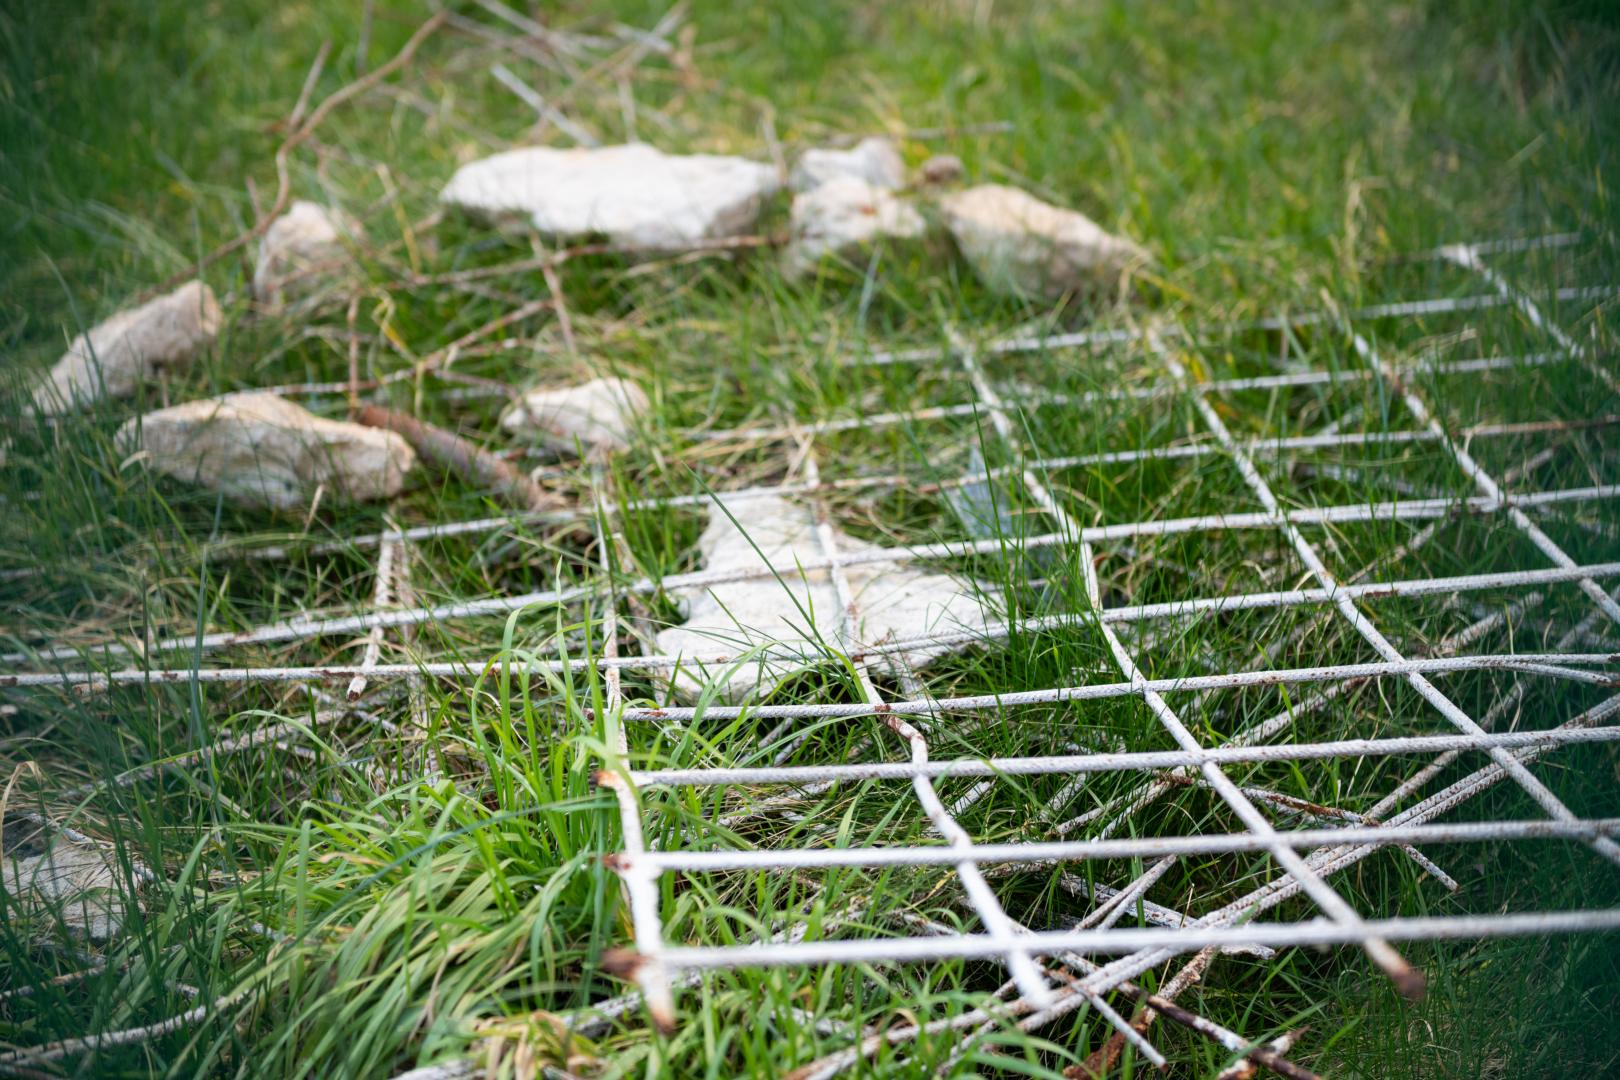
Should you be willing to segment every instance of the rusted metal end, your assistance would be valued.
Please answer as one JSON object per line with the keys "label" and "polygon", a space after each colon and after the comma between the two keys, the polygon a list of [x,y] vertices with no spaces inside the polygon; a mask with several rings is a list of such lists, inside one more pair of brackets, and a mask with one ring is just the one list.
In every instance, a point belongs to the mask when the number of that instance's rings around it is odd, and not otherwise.
{"label": "rusted metal end", "polygon": [[633,982],[639,982],[639,976],[647,961],[645,957],[633,948],[612,948],[603,953],[600,962],[600,967],[602,971],[614,977]]}
{"label": "rusted metal end", "polygon": [[601,856],[602,866],[616,873],[623,873],[629,870],[632,865],[631,861],[623,852],[612,852]]}
{"label": "rusted metal end", "polygon": [[593,770],[588,779],[589,784],[594,788],[599,787],[606,787],[611,788],[616,786],[617,774],[608,769]]}
{"label": "rusted metal end", "polygon": [[661,1033],[667,1036],[673,1035],[677,1029],[676,1019],[671,1005],[660,1002],[649,994],[646,1000],[647,1007],[654,1024]]}
{"label": "rusted metal end", "polygon": [[614,948],[603,953],[600,964],[601,970],[610,975],[635,983],[642,990],[644,1003],[654,1024],[661,1033],[669,1036],[675,1032],[677,1025],[667,982],[664,978],[660,964],[632,948]]}
{"label": "rusted metal end", "polygon": [[1105,1041],[1103,1046],[1094,1051],[1082,1062],[1066,1067],[1063,1073],[1066,1080],[1102,1080],[1113,1067],[1126,1044],[1123,1034],[1116,1032]]}
{"label": "rusted metal end", "polygon": [[1422,1002],[1426,996],[1427,989],[1426,978],[1421,971],[1406,964],[1403,969],[1388,972],[1400,995],[1409,1002],[1415,1004]]}

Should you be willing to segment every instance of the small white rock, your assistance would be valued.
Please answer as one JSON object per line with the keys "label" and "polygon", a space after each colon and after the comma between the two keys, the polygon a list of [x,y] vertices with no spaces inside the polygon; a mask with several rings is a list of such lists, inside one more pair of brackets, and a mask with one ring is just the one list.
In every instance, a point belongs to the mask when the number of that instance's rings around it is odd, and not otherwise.
{"label": "small white rock", "polygon": [[33,410],[42,415],[57,415],[75,405],[98,399],[103,395],[121,397],[132,395],[142,383],[164,371],[179,370],[188,365],[202,349],[215,340],[223,323],[222,311],[210,287],[196,279],[167,294],[138,307],[121,311],[75,338],[46,378],[33,392]]}
{"label": "small white rock", "polygon": [[794,196],[791,212],[791,241],[783,253],[784,269],[791,276],[798,276],[813,268],[820,258],[829,253],[846,253],[880,238],[914,238],[922,235],[926,227],[920,213],[890,191],[853,177],[835,177],[810,191]]}
{"label": "small white rock", "polygon": [[347,258],[346,238],[352,241],[361,231],[358,222],[342,211],[300,199],[272,223],[262,239],[252,284],[253,294],[263,303],[274,305],[290,294],[306,291],[324,275],[314,268],[327,264],[339,264]]}
{"label": "small white rock", "polygon": [[849,150],[813,148],[805,151],[791,173],[790,186],[795,192],[807,192],[838,177],[852,177],[877,187],[896,189],[904,184],[904,162],[890,140],[876,136],[863,139]]}
{"label": "small white rock", "polygon": [[572,452],[581,444],[588,450],[616,452],[628,449],[637,420],[650,406],[645,392],[635,383],[616,377],[604,377],[568,388],[532,390],[502,416],[501,424],[508,431],[538,437],[544,445],[561,452]]}
{"label": "small white rock", "polygon": [[118,935],[126,912],[125,901],[108,855],[95,847],[56,838],[43,854],[19,859],[6,858],[0,880],[7,894],[22,913],[39,918],[42,926],[54,924],[57,918],[72,932],[96,940],[106,940]]}
{"label": "small white rock", "polygon": [[[843,611],[828,570],[800,571],[803,563],[824,558],[812,511],[771,494],[727,502],[729,512],[714,508],[699,544],[704,570],[741,570],[769,565],[777,574],[672,591],[686,606],[685,623],[658,633],[656,646],[661,653],[693,656],[735,655],[774,641],[792,652],[810,653],[819,648],[805,623],[810,622],[821,638],[845,648],[985,627],[985,615],[977,595],[948,576],[889,561],[858,563],[844,568],[858,615],[858,642],[843,641]],[[806,666],[802,662],[766,654],[735,666],[713,663],[704,668],[684,668],[674,676],[673,690],[689,699],[699,693],[708,679],[717,680],[721,699],[734,704],[756,691],[767,691]],[[847,557],[883,550],[832,529],[839,555]],[[951,650],[940,645],[905,652],[905,661],[918,668]]]}
{"label": "small white rock", "polygon": [[441,201],[487,218],[526,216],[540,232],[561,239],[603,234],[613,243],[679,252],[703,240],[747,233],[754,227],[764,199],[779,188],[776,172],[769,166],[737,157],[710,155],[670,155],[640,143],[596,148],[559,149],[534,147],[509,151],[461,166],[441,193]]}
{"label": "small white rock", "polygon": [[324,498],[363,500],[385,498],[398,493],[415,462],[415,452],[403,438],[391,431],[322,418],[267,392],[248,392],[184,403],[128,421],[117,433],[121,452],[137,455],[151,468],[176,479],[219,491],[236,504],[290,510],[306,507],[319,487],[325,487]]}
{"label": "small white rock", "polygon": [[1000,185],[982,185],[944,196],[939,202],[944,219],[965,258],[988,287],[1001,293],[1057,297],[1069,291],[1111,285],[1127,265],[1147,258],[1146,252],[1132,241],[1111,235],[1083,214],[1051,205],[1017,189]]}
{"label": "small white rock", "polygon": [[917,171],[915,177],[915,183],[925,186],[938,186],[953,183],[961,179],[965,172],[963,164],[958,156],[947,154],[933,156],[924,161]]}

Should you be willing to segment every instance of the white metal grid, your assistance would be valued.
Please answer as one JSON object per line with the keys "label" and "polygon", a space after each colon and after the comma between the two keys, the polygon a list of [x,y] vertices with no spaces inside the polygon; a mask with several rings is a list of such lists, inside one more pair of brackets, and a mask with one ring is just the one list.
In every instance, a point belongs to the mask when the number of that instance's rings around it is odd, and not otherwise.
{"label": "white metal grid", "polygon": [[[610,862],[624,880],[636,948],[613,963],[638,983],[656,1023],[675,1022],[674,988],[713,968],[998,957],[1010,972],[1017,1000],[880,1037],[893,1043],[931,1029],[962,1029],[1010,1015],[1027,1029],[1089,1005],[1155,1064],[1164,1058],[1103,999],[1145,970],[1187,951],[1199,956],[1158,998],[1164,1009],[1214,952],[1356,942],[1410,995],[1423,984],[1390,941],[1620,929],[1620,908],[1423,919],[1364,919],[1328,884],[1329,876],[1386,846],[1404,852],[1442,883],[1451,880],[1416,848],[1422,843],[1544,839],[1580,841],[1620,864],[1620,819],[1579,819],[1527,767],[1557,747],[1620,740],[1618,695],[1548,730],[1491,732],[1532,676],[1613,687],[1617,653],[1568,651],[1600,636],[1599,621],[1620,622],[1620,605],[1601,582],[1620,576],[1620,563],[1577,564],[1528,515],[1542,507],[1613,500],[1620,484],[1508,493],[1464,448],[1464,442],[1617,425],[1620,415],[1444,428],[1410,386],[1410,379],[1530,368],[1575,358],[1614,391],[1614,375],[1485,262],[1485,256],[1526,246],[1509,242],[1444,248],[1432,255],[1480,275],[1492,293],[1275,317],[1255,328],[1341,327],[1365,367],[1206,381],[1192,377],[1173,348],[1197,333],[1161,326],[1007,340],[980,347],[985,356],[1130,343],[1157,360],[1163,379],[1086,395],[1034,397],[991,383],[974,348],[955,337],[946,349],[864,354],[850,364],[958,363],[974,398],[959,405],[694,434],[699,441],[774,440],[797,448],[803,479],[767,487],[623,503],[627,509],[669,509],[775,493],[811,499],[822,556],[796,565],[622,580],[615,504],[601,468],[594,506],[603,583],[434,605],[412,605],[406,573],[413,541],[491,531],[559,515],[524,515],[420,526],[313,546],[313,552],[378,549],[375,604],[364,612],[267,624],[250,631],[148,641],[147,655],[364,634],[359,665],[17,672],[0,676],[0,686],[106,686],[154,681],[321,682],[347,678],[351,700],[376,681],[479,678],[487,669],[461,660],[378,663],[385,630],[582,601],[602,604],[601,655],[527,665],[598,669],[618,755],[598,776],[617,796],[625,847]],[[937,491],[1015,477],[1051,522],[1053,531],[1019,538],[1018,548],[1077,547],[1090,611],[894,641],[857,641],[859,614],[844,568],[862,561],[902,562],[999,553],[1002,539],[895,546],[874,554],[840,553],[822,495],[841,489],[899,487]],[[692,708],[627,706],[619,678],[623,670],[722,669],[740,658],[735,650],[696,656],[618,656],[619,604],[627,596],[781,573],[828,572],[843,608],[837,650],[855,666],[863,701]],[[666,944],[657,883],[666,873],[950,865],[983,932],[961,935],[924,922],[914,936],[806,940],[802,926],[747,947]],[[1022,451],[1008,402],[1027,409],[1155,399],[1187,401],[1205,425],[1204,438],[1163,446],[1121,448],[972,471],[952,480],[921,483],[903,476],[821,480],[814,441],[819,434],[982,415],[1015,460]],[[639,790],[650,786],[781,787],[788,801],[844,781],[908,780],[919,808],[947,846],[653,850],[645,836]],[[1376,651],[1374,662],[1147,679],[1119,630],[1213,612],[1325,606]],[[911,760],[736,768],[632,769],[623,725],[646,720],[672,724],[743,717],[789,720],[877,716],[902,741]],[[1277,532],[1315,580],[1307,587],[1105,606],[1092,545],[1189,533],[1221,534],[1241,530]],[[1548,569],[1341,583],[1301,527],[1401,520],[1433,523],[1404,546],[1414,550],[1460,514],[1501,515],[1554,564]],[[1178,748],[930,760],[927,736],[907,719],[1122,697],[1142,699]],[[1376,601],[1574,583],[1595,607],[1551,652],[1455,655],[1505,620],[1493,610],[1422,658],[1404,656],[1362,607]],[[1100,632],[1123,679],[956,698],[931,698],[903,661],[909,651],[1072,625]],[[1045,476],[1077,466],[1211,457],[1228,460],[1263,510],[1082,526],[1045,487]],[[1477,490],[1475,497],[1414,497],[1301,509],[1281,506],[1261,465],[1298,451],[1411,442],[1441,446]],[[1088,839],[993,844],[977,842],[956,819],[1000,777],[1057,774],[1078,782],[1102,772],[1143,773],[1139,792],[1055,826],[1059,836],[1092,825]],[[1285,795],[1235,784],[1222,768],[1243,762],[1438,753],[1368,813],[1310,806],[1303,816],[1334,826],[1279,830],[1259,808],[1298,812]],[[1210,401],[1229,392],[1371,383],[1387,388],[1418,426],[1405,430],[1239,439]],[[1355,328],[1368,320],[1491,309],[1511,306],[1558,345],[1558,352],[1393,365]],[[1068,880],[1100,905],[1074,929],[1031,933],[1007,915],[989,881],[1014,869],[1129,856],[1156,860],[1143,876],[1116,888]],[[1366,679],[1402,680],[1456,729],[1457,733],[1275,744],[1264,741]],[[1146,891],[1184,854],[1267,852],[1282,872],[1250,893],[1196,919],[1145,900]],[[1201,744],[1166,697],[1281,684],[1325,688],[1215,747]],[[1244,825],[1243,833],[1113,838],[1112,834],[1162,793],[1189,782],[1211,788]],[[1519,786],[1548,814],[1544,820],[1441,824],[1434,819],[1506,778]],[[1437,688],[1429,676],[1491,669],[1515,673],[1512,688],[1476,721]],[[1461,754],[1483,752],[1491,763],[1440,792],[1384,818]],[[1299,892],[1314,901],[1328,921],[1269,923],[1248,920]],[[831,1075],[875,1048],[869,1037],[805,1075]],[[809,665],[841,661],[837,654],[774,646],[764,652]],[[948,806],[933,784],[949,776],[983,780]],[[7,656],[10,662],[82,659],[82,646]],[[217,753],[263,745],[286,733],[271,732],[218,744]],[[1557,300],[1612,298],[1616,289],[1558,289]],[[895,675],[905,697],[885,701],[872,674]],[[1207,1034],[1234,1050],[1255,1048],[1213,1024]],[[1153,927],[1113,926],[1133,906]],[[598,1010],[609,1017],[634,1006],[632,999]],[[287,550],[269,547],[246,557],[283,558]],[[1541,602],[1541,592],[1526,592],[1519,613]],[[104,658],[131,652],[113,644],[95,651]],[[1530,243],[1565,246],[1577,238],[1558,236]]]}
{"label": "white metal grid", "polygon": [[[1424,981],[1388,942],[1436,937],[1476,937],[1620,928],[1620,909],[1444,918],[1364,920],[1323,878],[1382,845],[1400,846],[1443,881],[1450,880],[1411,846],[1419,842],[1500,839],[1554,834],[1584,840],[1612,862],[1620,862],[1613,822],[1581,821],[1528,770],[1530,756],[1500,742],[1435,686],[1374,624],[1357,602],[1380,592],[1341,584],[1301,528],[1313,515],[1285,512],[1258,466],[1255,450],[1288,448],[1258,440],[1246,445],[1233,436],[1208,398],[1221,391],[1335,382],[1348,376],[1328,371],[1198,384],[1151,328],[1135,336],[1160,358],[1173,383],[1190,398],[1215,443],[1175,449],[1173,455],[1225,454],[1265,512],[1198,524],[1205,529],[1272,528],[1280,531],[1318,584],[1276,603],[1328,603],[1386,664],[1336,670],[1329,678],[1400,677],[1493,763],[1461,784],[1388,822],[1279,832],[1255,804],[1271,793],[1244,791],[1225,775],[1220,754],[1201,746],[1163,694],[1243,685],[1245,676],[1287,682],[1301,674],[1274,670],[1154,682],[1143,676],[1102,601],[1088,532],[1044,488],[1038,465],[1019,467],[1025,489],[1059,529],[1036,542],[1077,544],[1092,613],[1126,682],[1102,691],[1138,695],[1174,738],[1180,753],[1054,755],[1015,760],[929,762],[926,738],[900,717],[971,708],[1000,710],[1026,703],[1072,700],[1101,690],[1096,685],[1000,694],[976,699],[883,702],[864,671],[882,653],[855,639],[848,588],[838,588],[846,615],[842,647],[860,656],[865,703],[692,710],[624,710],[623,718],[666,719],[880,715],[913,749],[909,764],[639,771],[603,774],[619,794],[628,833],[641,814],[632,789],[653,784],[780,784],[803,788],[854,778],[909,777],[921,807],[949,847],[799,847],[665,853],[629,846],[612,864],[643,902],[634,906],[638,955],[617,958],[618,969],[641,983],[657,1021],[673,1024],[668,979],[672,971],[1002,956],[1020,993],[1021,1026],[1034,1026],[1083,1005],[1101,1006],[1100,994],[1167,958],[1208,947],[1360,943],[1408,996],[1421,996]],[[720,946],[666,947],[656,905],[656,879],[665,872],[952,865],[984,930],[976,934]],[[976,845],[941,803],[929,781],[949,774],[992,777],[1043,772],[1066,774],[1149,765],[1147,759],[1199,774],[1246,826],[1246,834]],[[1160,857],[1153,870],[1113,896],[1133,899],[1176,855],[1240,850],[1269,852],[1283,871],[1269,886],[1189,925],[1133,930],[1098,928],[1034,934],[1015,927],[983,882],[986,864],[1053,863],[1115,857]],[[1502,512],[1561,570],[1570,573],[1605,616],[1617,608],[1614,599],[1561,550],[1440,426],[1360,333],[1347,331],[1368,369],[1347,377],[1381,380],[1424,430],[1395,436],[1439,443],[1480,491],[1470,510]],[[1440,826],[1428,821],[1505,776],[1525,790],[1552,820]],[[997,435],[1015,454],[1020,448],[1005,405],[966,343],[952,342],[978,398],[968,406],[864,418],[880,424],[985,410]],[[1231,924],[1295,891],[1305,892],[1329,918],[1327,922]],[[1541,361],[1500,357],[1427,368],[1434,373],[1460,373]],[[1538,328],[1548,325],[1532,301],[1493,276],[1487,279]],[[1156,1065],[1164,1059],[1106,1005],[1097,1010]],[[1063,464],[1137,460],[1155,452],[1132,449],[1064,460]],[[1033,963],[1045,957],[1070,963],[1081,976],[1056,979]],[[1570,734],[1616,711],[1617,698],[1572,720]],[[1384,800],[1391,807],[1440,769],[1436,762]],[[830,1075],[871,1048],[864,1043],[808,1075]],[[1333,754],[1328,744],[1268,748],[1282,754]],[[1481,267],[1471,248],[1442,254],[1471,268]],[[1416,505],[1393,503],[1379,509],[1393,518],[1415,512]],[[1132,954],[1101,967],[1079,954]],[[1568,335],[1559,335],[1565,354],[1588,359]],[[1162,612],[1172,618],[1207,606],[1197,601]],[[1331,446],[1354,439],[1334,433],[1312,441]],[[1142,536],[1155,523],[1132,523],[1123,535]],[[823,545],[835,581],[841,572],[837,555]],[[1346,752],[1362,756],[1384,752],[1365,743]],[[802,489],[808,494],[820,487],[813,472]],[[746,437],[770,437],[772,429],[751,429]],[[1608,372],[1589,364],[1613,388]]]}

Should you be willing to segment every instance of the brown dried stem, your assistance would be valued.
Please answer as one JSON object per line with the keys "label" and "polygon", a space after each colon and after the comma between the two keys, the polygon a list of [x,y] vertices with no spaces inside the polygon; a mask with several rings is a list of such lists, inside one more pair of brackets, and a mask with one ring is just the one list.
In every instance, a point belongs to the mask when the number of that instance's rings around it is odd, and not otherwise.
{"label": "brown dried stem", "polygon": [[494,490],[507,500],[525,509],[550,510],[563,508],[566,504],[562,497],[539,486],[520,469],[457,435],[414,418],[377,405],[367,404],[357,410],[356,419],[360,424],[392,431],[404,437],[425,461],[450,470],[469,480]]}

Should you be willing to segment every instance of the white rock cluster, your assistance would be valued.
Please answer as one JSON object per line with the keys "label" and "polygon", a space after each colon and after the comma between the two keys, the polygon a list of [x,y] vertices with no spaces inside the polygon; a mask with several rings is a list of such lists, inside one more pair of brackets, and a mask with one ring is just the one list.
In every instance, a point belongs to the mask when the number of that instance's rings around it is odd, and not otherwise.
{"label": "white rock cluster", "polygon": [[849,255],[872,243],[886,238],[907,239],[923,236],[927,227],[920,213],[896,193],[904,182],[904,165],[896,148],[886,139],[871,136],[849,150],[811,149],[802,155],[793,172],[791,185],[797,193],[791,205],[791,235],[782,257],[783,271],[792,279],[809,273],[825,255]]}
{"label": "white rock cluster", "polygon": [[563,240],[601,234],[613,243],[674,252],[688,249],[705,240],[751,232],[765,200],[779,188],[777,174],[770,166],[737,157],[713,155],[669,155],[642,143],[592,148],[559,149],[532,147],[507,151],[460,167],[440,194],[443,202],[485,218],[526,217],[539,232]]}
{"label": "white rock cluster", "polygon": [[309,505],[318,488],[325,488],[323,497],[343,501],[387,498],[400,492],[417,456],[406,440],[391,431],[322,418],[271,393],[247,392],[183,403],[128,421],[117,433],[119,448],[162,474],[221,493],[238,505],[295,511]]}
{"label": "white rock cluster", "polygon": [[[746,570],[770,566],[775,573],[699,588],[674,589],[673,596],[685,603],[685,622],[656,636],[660,653],[705,656],[739,654],[774,641],[795,652],[814,653],[815,635],[846,648],[984,627],[984,612],[976,595],[948,576],[889,561],[860,562],[844,568],[857,611],[857,642],[843,641],[843,609],[828,570],[799,571],[800,565],[824,559],[812,511],[773,494],[728,501],[725,511],[715,508],[698,543],[705,571]],[[670,688],[690,699],[713,677],[723,700],[734,704],[754,693],[767,691],[807,665],[767,653],[741,663],[681,669]],[[832,529],[840,556],[860,556],[884,550]],[[904,652],[904,660],[919,668],[950,650],[942,645]]]}
{"label": "white rock cluster", "polygon": [[916,209],[889,190],[851,176],[838,176],[807,192],[794,196],[791,212],[791,239],[783,254],[784,271],[793,278],[812,270],[824,255],[848,253],[883,238],[919,238],[926,230],[925,222]]}
{"label": "white rock cluster", "polygon": [[647,396],[637,384],[621,378],[604,377],[571,387],[532,390],[507,410],[500,421],[506,430],[537,439],[553,450],[569,454],[581,446],[588,452],[606,453],[627,450],[638,418],[650,407]]}
{"label": "white rock cluster", "polygon": [[67,350],[32,396],[33,409],[40,415],[58,415],[72,407],[106,397],[132,396],[140,385],[167,371],[181,370],[218,337],[224,319],[213,292],[203,282],[194,280],[148,303],[119,312],[73,339]]}
{"label": "white rock cluster", "polygon": [[260,302],[273,307],[293,297],[310,291],[347,260],[346,240],[352,242],[361,232],[360,224],[345,212],[300,199],[270,225],[261,242],[252,283],[253,294]]}
{"label": "white rock cluster", "polygon": [[946,195],[939,200],[943,217],[962,254],[989,288],[1002,293],[1056,298],[1070,292],[1110,286],[1131,264],[1147,260],[1147,252],[1131,241],[1110,234],[1085,215],[1044,202],[1016,188],[988,183]]}
{"label": "white rock cluster", "polygon": [[849,150],[814,148],[804,151],[790,175],[790,187],[796,192],[808,192],[837,178],[854,178],[878,188],[897,189],[904,185],[904,164],[899,152],[887,138],[873,136],[863,139]]}

